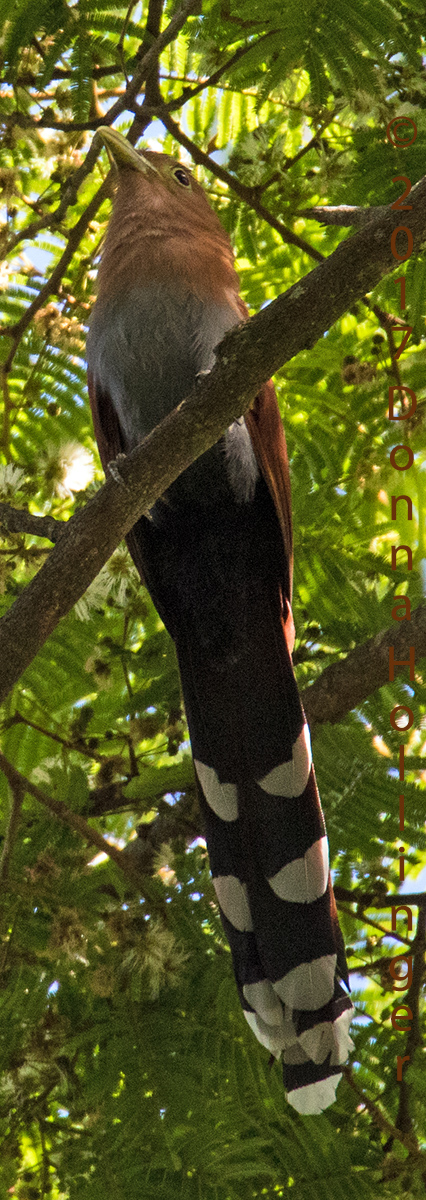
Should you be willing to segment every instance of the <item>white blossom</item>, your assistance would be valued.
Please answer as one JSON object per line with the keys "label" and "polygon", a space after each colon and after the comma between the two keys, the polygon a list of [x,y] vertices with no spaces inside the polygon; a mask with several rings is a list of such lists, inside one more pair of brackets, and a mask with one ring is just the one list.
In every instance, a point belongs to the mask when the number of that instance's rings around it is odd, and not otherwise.
{"label": "white blossom", "polygon": [[25,473],[23,469],[10,463],[5,465],[0,465],[0,496],[12,495],[20,489],[23,478],[24,479]]}

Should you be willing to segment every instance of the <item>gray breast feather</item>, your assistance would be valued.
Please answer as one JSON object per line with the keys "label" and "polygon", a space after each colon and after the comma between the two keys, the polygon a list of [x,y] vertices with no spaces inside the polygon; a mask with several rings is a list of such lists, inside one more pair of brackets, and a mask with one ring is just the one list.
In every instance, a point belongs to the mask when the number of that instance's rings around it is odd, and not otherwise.
{"label": "gray breast feather", "polygon": [[[120,421],[126,449],[132,449],[191,391],[197,373],[211,369],[215,359],[214,350],[228,329],[236,323],[235,311],[228,306],[204,302],[194,295],[158,285],[147,288],[133,287],[127,293],[108,300],[98,300],[93,311],[87,343],[87,361],[96,385],[109,394]],[[252,499],[258,476],[258,468],[245,422],[233,422],[225,437],[225,468],[229,483],[238,501],[246,502]]]}

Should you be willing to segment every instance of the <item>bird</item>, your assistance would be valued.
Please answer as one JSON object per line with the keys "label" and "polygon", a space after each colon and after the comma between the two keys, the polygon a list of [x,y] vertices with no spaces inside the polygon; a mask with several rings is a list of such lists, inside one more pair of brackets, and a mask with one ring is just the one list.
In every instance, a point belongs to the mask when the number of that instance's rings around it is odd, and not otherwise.
{"label": "bird", "polygon": [[[218,442],[186,469],[132,528],[126,542],[160,617],[175,643],[212,878],[221,920],[229,944],[239,1001],[248,1024],[273,1061],[281,1058],[286,1099],[301,1114],[320,1113],[336,1100],[336,1087],[353,1044],[348,1030],[353,1014],[346,957],[330,875],[327,834],[313,767],[309,732],[293,670],[294,627],[291,608],[293,549],[289,464],[283,427],[272,381],[265,381],[249,410],[233,421]],[[249,318],[241,296],[230,239],[189,166],[167,154],[134,147],[117,129],[103,125],[96,133],[109,155],[115,178],[112,212],[104,241],[87,341],[88,386],[96,438],[104,471],[139,444],[215,364],[215,350],[227,331]]]}

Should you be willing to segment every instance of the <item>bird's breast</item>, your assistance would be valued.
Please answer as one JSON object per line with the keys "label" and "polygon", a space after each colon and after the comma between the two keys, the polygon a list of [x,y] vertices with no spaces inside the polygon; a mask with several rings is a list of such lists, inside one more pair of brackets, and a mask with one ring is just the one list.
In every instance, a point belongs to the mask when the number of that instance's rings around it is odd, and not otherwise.
{"label": "bird's breast", "polygon": [[120,420],[127,448],[132,449],[169,412],[189,393],[199,372],[210,370],[214,362],[214,350],[228,329],[236,323],[235,312],[227,305],[207,304],[194,295],[163,285],[151,285],[145,288],[135,286],[117,297],[100,298],[94,307],[87,344],[88,364],[95,381],[103,391],[109,394]]}
{"label": "bird's breast", "polygon": [[[119,420],[124,446],[129,452],[190,392],[198,373],[211,370],[215,359],[214,349],[237,320],[235,309],[228,303],[208,302],[174,285],[152,284],[146,287],[135,286],[116,296],[98,299],[93,310],[87,344],[88,365],[98,392],[109,396]],[[259,471],[246,427],[235,423],[221,450],[199,460],[203,473],[205,460],[218,479],[200,479],[200,465],[188,469],[191,475],[185,474],[198,488],[220,487],[222,475],[240,499],[251,498]]]}

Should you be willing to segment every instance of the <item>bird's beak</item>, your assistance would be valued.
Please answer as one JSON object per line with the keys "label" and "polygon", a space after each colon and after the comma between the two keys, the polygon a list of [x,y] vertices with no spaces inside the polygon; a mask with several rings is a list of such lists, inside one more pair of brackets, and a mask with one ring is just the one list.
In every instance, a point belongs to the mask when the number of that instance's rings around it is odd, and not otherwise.
{"label": "bird's beak", "polygon": [[158,174],[156,167],[144,156],[143,152],[138,152],[124,136],[114,128],[106,126],[99,126],[96,136],[103,142],[111,162],[114,165],[118,168],[129,168],[140,172],[145,175],[152,171]]}

